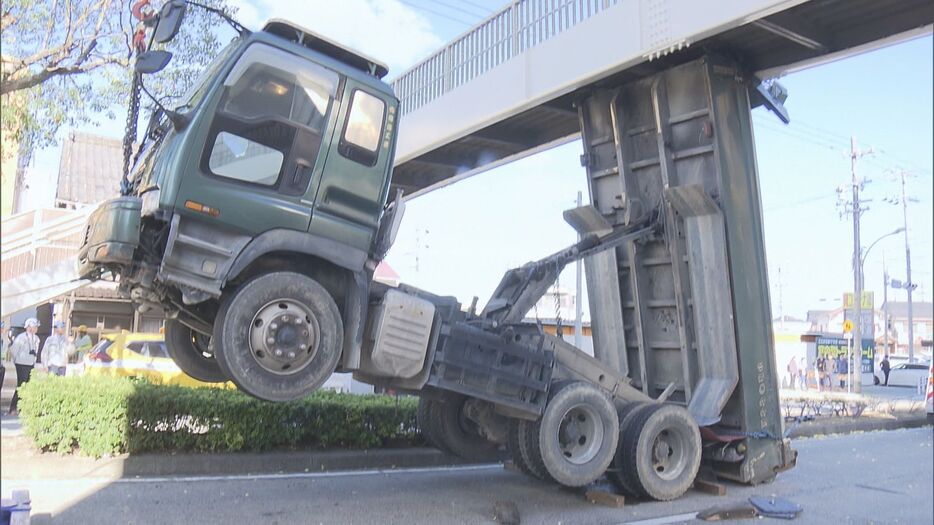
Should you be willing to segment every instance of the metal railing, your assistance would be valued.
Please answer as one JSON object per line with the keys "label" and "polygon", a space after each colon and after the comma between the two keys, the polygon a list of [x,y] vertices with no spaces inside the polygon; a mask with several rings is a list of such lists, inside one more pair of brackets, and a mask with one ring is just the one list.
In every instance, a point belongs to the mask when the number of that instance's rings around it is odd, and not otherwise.
{"label": "metal railing", "polygon": [[443,48],[399,76],[391,84],[401,102],[401,114],[406,114],[438,98],[444,94],[478,77],[502,63],[588,19],[616,4],[622,0],[517,0],[500,11],[493,14],[473,28],[455,39]]}
{"label": "metal railing", "polygon": [[81,235],[85,227],[88,215],[94,210],[93,206],[75,210],[41,209],[28,212],[4,219],[2,223],[3,242],[0,260],[7,261],[17,256],[29,253],[35,254],[40,248],[51,249],[55,248],[76,250],[80,247]]}

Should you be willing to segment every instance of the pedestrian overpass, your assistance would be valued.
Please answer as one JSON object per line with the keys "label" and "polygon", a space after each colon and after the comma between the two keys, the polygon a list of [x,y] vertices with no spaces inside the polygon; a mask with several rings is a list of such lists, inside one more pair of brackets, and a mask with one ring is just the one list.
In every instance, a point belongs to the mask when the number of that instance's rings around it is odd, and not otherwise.
{"label": "pedestrian overpass", "polygon": [[[934,20],[934,4],[928,0],[667,0],[515,0],[392,81],[403,107],[393,180],[410,198],[517,159],[580,137],[579,113],[574,103],[595,88],[642,77],[711,52],[726,54],[742,65],[742,75],[763,80],[931,33]],[[867,71],[866,75],[885,75],[886,71]]]}

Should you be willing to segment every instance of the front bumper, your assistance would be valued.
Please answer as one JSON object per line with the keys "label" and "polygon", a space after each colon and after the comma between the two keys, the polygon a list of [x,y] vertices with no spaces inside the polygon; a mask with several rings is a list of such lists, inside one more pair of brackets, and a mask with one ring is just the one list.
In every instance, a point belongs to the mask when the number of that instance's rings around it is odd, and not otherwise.
{"label": "front bumper", "polygon": [[104,202],[90,215],[85,231],[82,245],[78,253],[77,268],[79,277],[92,279],[97,278],[104,269],[128,265],[132,263],[135,251],[139,243],[141,207],[141,199],[134,197],[119,197]]}

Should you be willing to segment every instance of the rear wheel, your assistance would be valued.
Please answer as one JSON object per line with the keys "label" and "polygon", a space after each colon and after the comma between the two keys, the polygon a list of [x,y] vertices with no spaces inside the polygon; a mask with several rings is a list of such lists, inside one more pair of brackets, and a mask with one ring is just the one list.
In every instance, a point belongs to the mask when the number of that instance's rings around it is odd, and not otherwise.
{"label": "rear wheel", "polygon": [[511,419],[508,424],[507,435],[507,448],[513,461],[518,468],[525,474],[532,477],[538,477],[533,471],[531,467],[526,453],[524,453],[519,430],[520,426],[524,421],[516,419]]}
{"label": "rear wheel", "polygon": [[465,459],[476,461],[494,460],[498,445],[482,437],[478,425],[467,417],[464,408],[470,398],[459,394],[451,393],[446,393],[433,407],[431,411],[432,418],[438,423],[438,440],[453,454]]}
{"label": "rear wheel", "polygon": [[222,382],[227,381],[227,377],[222,371],[215,357],[211,343],[211,337],[195,331],[175,319],[166,319],[165,326],[165,341],[168,354],[181,370],[195,379],[206,382]]}
{"label": "rear wheel", "polygon": [[636,487],[629,482],[627,472],[631,471],[633,467],[630,463],[628,457],[624,452],[624,436],[635,418],[642,410],[646,410],[653,406],[652,404],[635,402],[627,404],[618,410],[618,414],[620,421],[620,437],[616,454],[611,468],[608,472],[608,477],[621,491],[630,496],[639,496],[640,494]]}
{"label": "rear wheel", "polygon": [[554,480],[565,486],[577,487],[589,484],[604,474],[612,461],[617,448],[619,433],[619,421],[616,410],[609,398],[594,386],[583,382],[573,382],[558,390],[552,396],[539,423],[539,441],[541,457],[547,471]]}
{"label": "rear wheel", "polygon": [[214,327],[215,356],[237,386],[253,396],[270,401],[288,401],[308,396],[324,383],[337,366],[342,350],[343,325],[338,308],[326,289],[310,277],[292,272],[274,272],[255,277],[230,292],[223,300]]}
{"label": "rear wheel", "polygon": [[663,501],[671,500],[681,496],[694,482],[701,460],[701,440],[698,426],[686,408],[667,404],[655,404],[636,411],[632,424],[623,430],[623,443],[620,451],[629,467],[621,473],[626,477],[627,485],[636,490],[640,495]]}
{"label": "rear wheel", "polygon": [[435,419],[433,416],[435,400],[424,397],[420,397],[416,415],[417,424],[427,443],[431,446],[444,452],[449,452],[444,447],[438,436],[437,427],[434,423]]}

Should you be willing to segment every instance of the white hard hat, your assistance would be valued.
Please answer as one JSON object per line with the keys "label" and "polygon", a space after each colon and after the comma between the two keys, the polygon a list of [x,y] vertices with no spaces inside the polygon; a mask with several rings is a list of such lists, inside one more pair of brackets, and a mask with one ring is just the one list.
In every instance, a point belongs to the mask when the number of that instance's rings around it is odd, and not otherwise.
{"label": "white hard hat", "polygon": [[38,327],[40,326],[40,322],[35,318],[29,318],[24,322],[24,327],[28,327],[27,328],[31,326]]}

